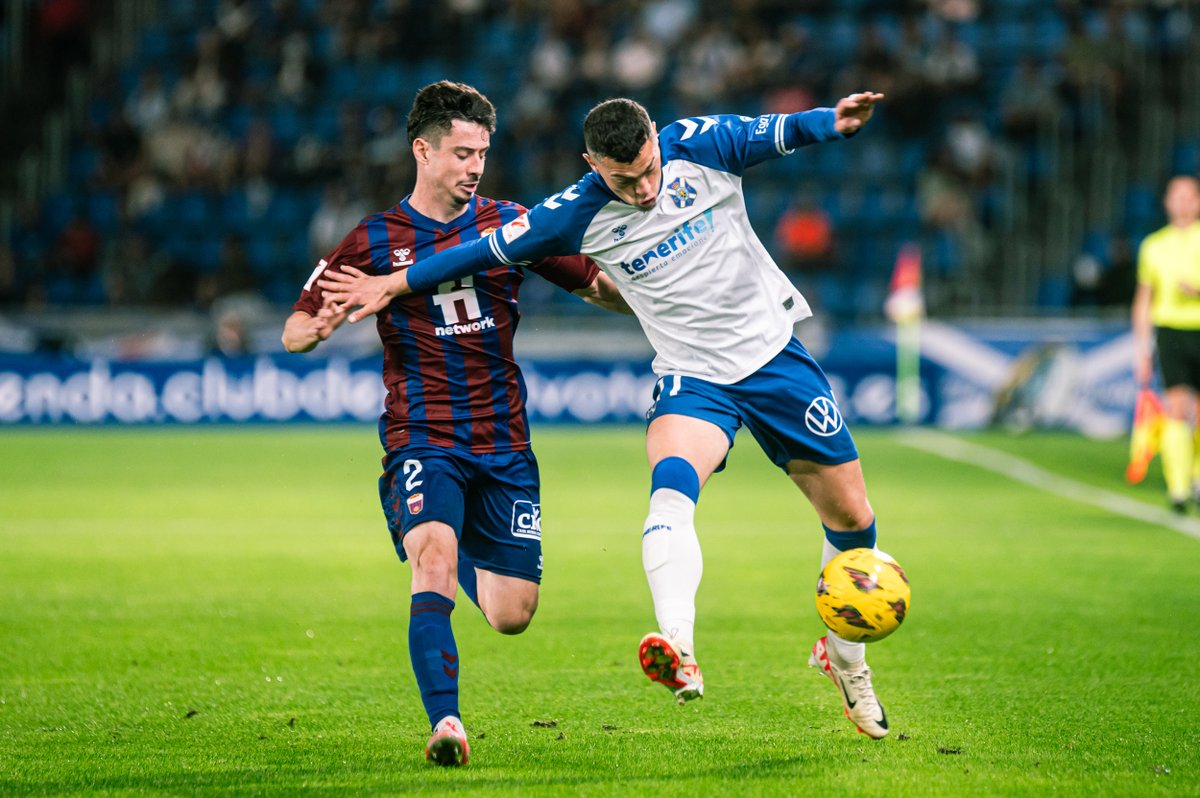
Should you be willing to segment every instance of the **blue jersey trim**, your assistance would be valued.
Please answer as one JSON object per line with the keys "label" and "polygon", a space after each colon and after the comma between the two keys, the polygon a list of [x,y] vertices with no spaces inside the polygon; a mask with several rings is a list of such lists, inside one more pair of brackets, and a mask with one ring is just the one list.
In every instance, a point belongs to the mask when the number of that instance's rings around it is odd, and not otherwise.
{"label": "blue jersey trim", "polygon": [[416,229],[432,230],[449,230],[470,224],[475,218],[477,211],[478,196],[474,194],[465,206],[463,211],[459,216],[448,222],[442,222],[426,216],[414,209],[410,202],[411,194],[400,201],[399,205],[408,216]]}

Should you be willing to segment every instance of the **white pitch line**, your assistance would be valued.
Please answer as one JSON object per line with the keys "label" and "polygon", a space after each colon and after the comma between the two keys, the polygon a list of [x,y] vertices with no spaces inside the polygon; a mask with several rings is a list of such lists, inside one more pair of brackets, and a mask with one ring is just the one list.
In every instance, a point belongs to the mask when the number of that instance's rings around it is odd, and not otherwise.
{"label": "white pitch line", "polygon": [[1200,520],[1177,515],[1167,509],[1153,506],[1104,489],[1091,486],[1049,471],[1021,458],[986,446],[969,443],[948,435],[927,430],[912,430],[899,433],[896,438],[900,443],[943,458],[982,468],[1064,498],[1091,505],[1139,521],[1167,527],[1200,541]]}

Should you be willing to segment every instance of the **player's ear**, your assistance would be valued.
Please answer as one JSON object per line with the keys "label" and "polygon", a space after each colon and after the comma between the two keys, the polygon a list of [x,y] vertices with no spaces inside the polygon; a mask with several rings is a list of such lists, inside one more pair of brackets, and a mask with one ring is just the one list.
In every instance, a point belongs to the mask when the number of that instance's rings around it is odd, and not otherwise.
{"label": "player's ear", "polygon": [[588,153],[584,152],[582,156],[585,161],[593,171],[599,172],[596,164]]}
{"label": "player's ear", "polygon": [[428,163],[429,157],[429,152],[431,147],[428,141],[419,137],[414,140],[412,146],[412,150],[414,158],[418,164],[424,165]]}

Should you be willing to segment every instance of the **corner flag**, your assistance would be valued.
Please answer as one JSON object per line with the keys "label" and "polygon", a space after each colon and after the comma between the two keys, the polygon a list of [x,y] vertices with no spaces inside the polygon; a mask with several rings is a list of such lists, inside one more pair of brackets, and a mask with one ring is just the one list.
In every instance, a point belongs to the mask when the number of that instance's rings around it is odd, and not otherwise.
{"label": "corner flag", "polygon": [[902,246],[897,254],[888,294],[884,306],[884,311],[890,320],[898,324],[918,319],[924,315],[924,303],[921,289],[922,277],[922,270],[920,250],[916,244],[909,243]]}
{"label": "corner flag", "polygon": [[1130,444],[1130,461],[1126,470],[1125,476],[1128,483],[1135,484],[1142,482],[1145,478],[1149,465],[1159,450],[1164,416],[1162,405],[1156,393],[1151,388],[1141,388],[1137,394]]}
{"label": "corner flag", "polygon": [[905,424],[915,424],[920,415],[920,323],[925,311],[921,287],[921,259],[919,247],[912,242],[902,246],[897,255],[888,295],[884,304],[884,312],[896,325],[897,370],[896,383],[896,414],[899,421]]}

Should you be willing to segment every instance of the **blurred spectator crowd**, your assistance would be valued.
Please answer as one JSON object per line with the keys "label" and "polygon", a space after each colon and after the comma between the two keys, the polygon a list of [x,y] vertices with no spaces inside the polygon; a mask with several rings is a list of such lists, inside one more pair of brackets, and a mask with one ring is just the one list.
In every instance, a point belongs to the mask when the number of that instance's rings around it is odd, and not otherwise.
{"label": "blurred spectator crowd", "polygon": [[[364,214],[391,207],[410,191],[413,172],[404,118],[417,88],[446,77],[478,86],[498,106],[499,123],[481,193],[533,204],[583,173],[581,119],[596,101],[621,94],[642,100],[660,126],[691,114],[797,112],[866,88],[888,95],[869,131],[850,144],[815,147],[756,168],[746,178],[748,208],[757,229],[780,263],[822,311],[842,320],[878,315],[897,249],[906,241],[920,241],[930,286],[952,285],[963,263],[988,256],[1010,197],[1012,170],[1034,177],[1045,166],[1038,133],[1051,123],[1082,135],[1106,109],[1115,109],[1119,128],[1136,112],[1117,41],[1168,61],[1180,55],[1195,33],[1183,4],[1033,0],[512,0],[163,0],[158,16],[138,34],[135,57],[113,74],[93,75],[84,128],[69,148],[65,185],[40,201],[18,207],[9,239],[0,251],[0,304],[33,309],[48,305],[171,306],[206,310],[227,297],[253,295],[276,307],[290,305],[313,266]],[[1161,223],[1154,196],[1113,240],[1097,240],[1088,285],[1069,301],[1121,304],[1130,298],[1135,240]],[[526,296],[561,313],[578,312],[572,299],[530,280]],[[1171,155],[1175,171],[1196,170],[1200,141]]]}

